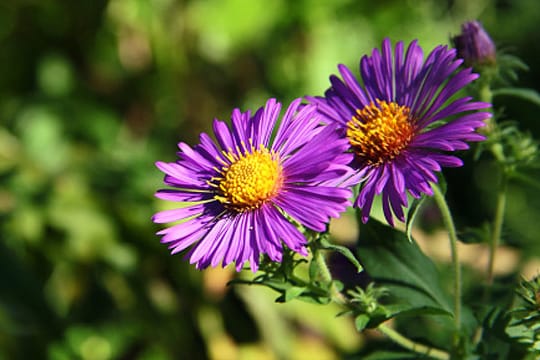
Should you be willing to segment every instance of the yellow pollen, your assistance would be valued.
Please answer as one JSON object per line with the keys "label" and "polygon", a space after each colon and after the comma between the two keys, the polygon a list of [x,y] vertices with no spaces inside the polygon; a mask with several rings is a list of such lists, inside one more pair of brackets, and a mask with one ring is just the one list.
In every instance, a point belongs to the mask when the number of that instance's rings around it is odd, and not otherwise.
{"label": "yellow pollen", "polygon": [[251,145],[251,152],[245,150],[243,154],[237,149],[238,153],[234,155],[231,151],[228,153],[224,153],[225,157],[231,161],[231,164],[222,168],[220,172],[222,176],[212,179],[212,185],[216,187],[216,194],[214,198],[224,204],[228,209],[240,212],[257,208],[277,194],[282,185],[282,168],[275,153],[269,151],[261,145],[257,151]]}
{"label": "yellow pollen", "polygon": [[377,105],[372,103],[362,109],[358,109],[357,112],[347,124],[347,136],[352,147],[359,159],[373,165],[379,165],[391,161],[405,149],[412,139],[415,131],[414,125],[410,116],[410,109],[405,106],[400,106],[393,102],[389,103],[383,100],[377,100]]}

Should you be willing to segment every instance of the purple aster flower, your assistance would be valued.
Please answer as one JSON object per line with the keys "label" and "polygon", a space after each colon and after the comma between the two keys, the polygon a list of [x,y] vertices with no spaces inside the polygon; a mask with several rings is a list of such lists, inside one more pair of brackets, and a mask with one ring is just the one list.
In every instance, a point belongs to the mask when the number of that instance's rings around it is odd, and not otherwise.
{"label": "purple aster flower", "polygon": [[401,221],[405,220],[403,208],[407,206],[407,192],[418,199],[422,194],[433,195],[430,182],[437,183],[436,172],[441,171],[441,167],[458,167],[463,161],[447,152],[468,149],[467,141],[479,141],[485,138],[475,132],[491,114],[476,111],[487,107],[491,104],[471,101],[470,97],[453,98],[455,93],[478,77],[468,69],[459,69],[462,59],[457,59],[455,50],[442,46],[436,47],[424,61],[422,49],[413,41],[405,52],[403,42],[398,42],[393,50],[390,40],[384,39],[382,46],[382,52],[375,48],[371,56],[364,56],[360,63],[362,86],[349,69],[343,65],[338,66],[342,79],[332,75],[330,79],[332,86],[326,91],[325,97],[307,98],[310,102],[316,104],[320,112],[327,118],[326,122],[338,124],[349,141],[350,149],[355,155],[352,165],[356,171],[356,177],[361,180],[362,184],[354,205],[362,209],[362,221],[367,222],[375,195],[382,195],[382,208],[388,223],[394,225],[394,215]]}
{"label": "purple aster flower", "polygon": [[479,21],[471,21],[463,23],[461,29],[462,33],[459,35],[452,38],[452,40],[457,51],[457,56],[463,59],[466,65],[469,66],[489,64],[494,64],[496,61],[496,48],[492,40]]}
{"label": "purple aster flower", "polygon": [[301,98],[292,102],[278,126],[281,104],[271,99],[251,117],[250,111],[242,113],[236,108],[232,114],[231,127],[216,119],[213,124],[216,142],[205,133],[201,134],[199,144],[192,148],[184,143],[179,143],[179,160],[173,163],[157,162],[157,167],[165,174],[164,183],[174,189],[159,190],[155,195],[161,199],[186,203],[184,207],[160,212],[152,216],[155,223],[180,222],[158,232],[173,254],[191,247],[186,257],[199,269],[235,262],[237,271],[248,261],[253,272],[257,271],[261,255],[265,254],[273,261],[281,262],[284,245],[301,255],[307,255],[307,240],[297,225],[321,232],[325,230],[330,217],[336,217],[350,205],[351,190],[344,188],[351,171],[347,165],[353,156],[346,153],[348,141],[340,136],[335,127],[320,127],[320,116],[313,105],[300,105]]}

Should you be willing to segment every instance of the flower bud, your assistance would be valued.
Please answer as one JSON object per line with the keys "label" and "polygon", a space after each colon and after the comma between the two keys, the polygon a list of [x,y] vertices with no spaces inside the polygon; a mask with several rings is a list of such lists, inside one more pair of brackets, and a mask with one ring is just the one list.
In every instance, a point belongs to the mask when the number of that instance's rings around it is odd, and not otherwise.
{"label": "flower bud", "polygon": [[452,38],[452,41],[457,51],[457,55],[464,60],[465,65],[469,66],[486,65],[493,65],[496,61],[496,48],[491,38],[482,26],[480,22],[476,21],[469,21],[461,25],[461,34]]}

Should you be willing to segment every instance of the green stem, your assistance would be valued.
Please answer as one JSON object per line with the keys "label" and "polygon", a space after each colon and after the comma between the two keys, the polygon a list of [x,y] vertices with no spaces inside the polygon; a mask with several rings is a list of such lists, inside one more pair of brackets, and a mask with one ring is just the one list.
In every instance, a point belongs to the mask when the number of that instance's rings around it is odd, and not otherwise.
{"label": "green stem", "polygon": [[[488,79],[484,79],[481,84],[479,89],[478,96],[481,102],[482,101],[488,103],[492,103],[493,97],[492,91],[490,85],[490,80]],[[488,134],[492,133],[495,127],[495,120],[493,116],[486,121],[486,126],[483,130],[484,132]]]}
{"label": "green stem", "polygon": [[485,80],[479,90],[479,96],[480,100],[484,102],[491,103],[492,101],[493,95],[490,86],[489,82],[486,81]]}
{"label": "green stem", "polygon": [[320,250],[316,249],[314,252],[314,257],[319,269],[321,277],[322,277],[323,281],[330,283],[333,279],[328,267],[326,263],[326,261],[323,255]]}
{"label": "green stem", "polygon": [[347,298],[339,290],[336,286],[328,267],[325,259],[323,255],[320,250],[316,249],[314,251],[314,257],[319,269],[322,280],[327,283],[332,283],[330,288],[333,301],[341,305],[346,305],[348,302]]}
{"label": "green stem", "polygon": [[398,332],[384,324],[380,324],[377,328],[378,330],[396,343],[403,347],[419,354],[431,357],[431,358],[445,360],[450,359],[450,356],[447,352],[420,344],[409,339],[402,335]]}
{"label": "green stem", "polygon": [[[501,183],[498,190],[497,196],[495,213],[489,246],[489,256],[487,268],[486,286],[483,292],[483,302],[488,303],[491,296],[492,287],[494,280],[494,267],[497,249],[500,243],[506,205],[508,179],[503,169]],[[477,344],[481,340],[483,332],[483,328],[479,326],[473,338],[473,343]]]}
{"label": "green stem", "polygon": [[[495,214],[489,247],[489,257],[487,269],[487,287],[483,297],[486,302],[489,298],[494,276],[494,265],[496,254],[496,252],[500,242],[501,232],[503,223],[506,204],[507,180],[504,167],[502,173],[501,183],[498,190],[496,204]],[[493,96],[490,86],[491,80],[488,76],[483,82],[479,90],[479,97],[481,101],[491,103]],[[490,150],[495,158],[503,167],[506,159],[501,143],[497,143],[492,145]],[[495,127],[495,120],[493,117],[488,120],[488,132],[492,132]]]}
{"label": "green stem", "polygon": [[437,184],[433,184],[434,198],[441,212],[442,217],[449,236],[452,260],[454,268],[455,279],[454,288],[454,319],[456,331],[459,331],[461,324],[461,268],[457,245],[458,241],[455,227],[451,213],[444,196],[440,188]]}
{"label": "green stem", "polygon": [[[496,255],[496,251],[500,243],[502,229],[506,205],[507,193],[507,177],[503,172],[497,198],[495,214],[490,242],[489,255],[487,274],[488,291],[493,282],[494,276],[494,264]],[[489,291],[487,296],[489,296]]]}
{"label": "green stem", "polygon": [[508,178],[505,167],[506,157],[503,150],[503,146],[499,143],[497,143],[492,145],[490,150],[502,169],[501,172],[501,178],[497,195],[495,213],[489,246],[489,257],[487,271],[487,286],[484,295],[484,299],[486,302],[489,298],[494,277],[494,265],[496,252],[500,242],[502,227],[504,220],[504,215],[506,206],[507,190]]}

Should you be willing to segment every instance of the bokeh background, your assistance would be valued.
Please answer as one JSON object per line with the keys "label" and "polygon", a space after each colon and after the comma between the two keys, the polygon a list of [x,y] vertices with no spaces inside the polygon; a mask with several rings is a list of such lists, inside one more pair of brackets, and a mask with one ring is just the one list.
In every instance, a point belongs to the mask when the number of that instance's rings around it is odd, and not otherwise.
{"label": "bokeh background", "polygon": [[[463,20],[480,19],[501,50],[517,55],[532,68],[521,73],[520,86],[540,89],[540,2],[536,0],[381,0],[291,1],[281,0],[3,0],[0,9],[0,359],[318,359],[359,358],[372,341],[382,341],[375,333],[357,334],[349,317],[335,318],[338,308],[300,303],[274,304],[275,293],[261,288],[224,285],[235,275],[231,269],[196,271],[178,255],[170,256],[155,234],[159,227],[150,221],[152,213],[167,207],[152,196],[161,185],[162,175],[154,166],[155,160],[174,161],[178,141],[195,144],[201,131],[209,131],[213,117],[226,120],[235,106],[244,110],[261,106],[271,96],[285,102],[307,94],[322,95],[339,62],[357,68],[358,59],[389,36],[393,41],[418,39],[426,52],[458,33]],[[513,277],[526,267],[536,273],[535,260],[540,253],[540,203],[537,188],[511,185],[504,247],[511,260],[503,275]],[[492,215],[493,168],[487,162],[448,171],[450,201],[461,227],[479,226]],[[504,109],[504,117],[518,121],[520,128],[540,136],[539,108],[518,99],[495,99]],[[356,226],[345,218],[335,238],[354,240]],[[434,256],[443,263],[446,255],[433,251]],[[428,213],[424,222],[434,228]]]}

